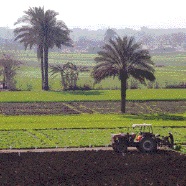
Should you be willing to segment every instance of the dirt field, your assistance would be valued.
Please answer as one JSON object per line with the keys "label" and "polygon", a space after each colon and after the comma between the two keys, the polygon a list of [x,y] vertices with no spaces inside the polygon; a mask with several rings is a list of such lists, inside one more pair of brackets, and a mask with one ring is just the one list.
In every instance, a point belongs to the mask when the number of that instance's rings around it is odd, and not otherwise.
{"label": "dirt field", "polygon": [[101,185],[132,185],[137,186],[153,185],[157,186],[164,185],[186,186],[186,156],[170,151],[161,150],[154,154],[143,154],[134,150],[125,155],[117,154],[110,150],[103,150],[95,151],[91,151],[78,151],[56,152],[44,152],[14,153],[0,153],[0,185],[78,185],[85,185],[90,186]]}
{"label": "dirt field", "polygon": [[[69,114],[92,113],[120,113],[120,102],[118,101],[96,101],[94,102],[64,102],[42,103],[0,103],[0,114],[13,115],[19,115],[28,114],[32,115],[37,114],[37,115],[44,114]],[[160,113],[184,113],[186,109],[186,101],[132,101],[127,101],[126,108],[127,113],[134,114]]]}

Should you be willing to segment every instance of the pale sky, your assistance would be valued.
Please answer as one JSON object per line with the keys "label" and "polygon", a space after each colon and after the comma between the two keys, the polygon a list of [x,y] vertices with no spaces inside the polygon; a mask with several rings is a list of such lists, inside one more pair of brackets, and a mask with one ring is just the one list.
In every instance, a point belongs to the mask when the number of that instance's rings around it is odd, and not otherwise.
{"label": "pale sky", "polygon": [[18,18],[24,15],[23,11],[28,10],[29,7],[33,7],[44,6],[45,10],[48,9],[54,10],[59,13],[58,20],[63,20],[69,28],[78,27],[93,29],[104,27],[117,28],[126,27],[135,28],[139,28],[142,26],[146,26],[155,28],[159,27],[164,28],[174,28],[172,27],[186,28],[186,0],[5,0],[1,2],[0,11],[0,27],[5,27],[14,28],[14,24]]}

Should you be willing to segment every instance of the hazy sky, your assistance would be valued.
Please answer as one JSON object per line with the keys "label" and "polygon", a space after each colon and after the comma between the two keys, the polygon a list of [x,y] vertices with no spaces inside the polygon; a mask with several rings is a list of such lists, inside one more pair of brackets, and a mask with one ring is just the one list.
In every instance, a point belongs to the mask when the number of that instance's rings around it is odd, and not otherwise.
{"label": "hazy sky", "polygon": [[186,28],[186,0],[5,0],[1,3],[0,10],[0,27],[8,27],[13,28],[14,22],[25,13],[22,12],[30,7],[39,6],[43,6],[47,9],[54,10],[59,13],[58,19],[64,21],[69,28],[76,27],[88,28],[93,29],[103,27],[132,27],[136,28],[142,26],[171,28],[176,27],[182,27]]}

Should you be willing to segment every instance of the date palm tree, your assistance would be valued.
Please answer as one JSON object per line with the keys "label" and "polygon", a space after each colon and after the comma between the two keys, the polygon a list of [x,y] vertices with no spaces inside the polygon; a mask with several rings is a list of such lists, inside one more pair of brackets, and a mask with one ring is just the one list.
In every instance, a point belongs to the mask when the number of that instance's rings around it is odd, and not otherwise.
{"label": "date palm tree", "polygon": [[49,10],[45,11],[44,8],[40,7],[32,7],[34,8],[30,8],[26,11],[24,11],[25,15],[18,19],[15,25],[24,23],[27,25],[22,25],[22,26],[15,29],[14,31],[15,37],[16,35],[15,40],[17,40],[24,44],[25,48],[30,47],[30,50],[35,44],[37,47],[37,56],[39,60],[40,58],[41,63],[42,85],[42,89],[47,90],[49,89],[48,82],[48,58],[49,48],[53,48],[55,46],[59,48],[63,45],[68,46],[72,46],[72,41],[69,36],[70,32],[70,31],[67,27],[63,21],[57,21],[56,17],[58,13],[52,10]]}
{"label": "date palm tree", "polygon": [[127,36],[122,38],[118,36],[115,40],[110,39],[109,43],[104,45],[102,51],[98,52],[98,57],[95,58],[97,65],[93,68],[92,75],[94,78],[96,83],[98,83],[105,78],[113,76],[113,77],[118,76],[118,77],[121,82],[121,112],[125,114],[126,108],[125,110],[126,104],[126,97],[127,81],[130,76],[140,81],[140,82],[145,84],[146,79],[147,80],[153,81],[155,80],[154,71],[154,64],[148,51],[149,50],[145,50],[141,49],[141,47],[140,43],[135,42],[133,37],[127,37]]}

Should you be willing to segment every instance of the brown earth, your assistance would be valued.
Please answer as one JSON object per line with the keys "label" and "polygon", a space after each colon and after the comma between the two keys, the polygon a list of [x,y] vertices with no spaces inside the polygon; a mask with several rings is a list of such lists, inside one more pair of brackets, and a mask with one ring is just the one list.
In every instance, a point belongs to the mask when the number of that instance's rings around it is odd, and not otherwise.
{"label": "brown earth", "polygon": [[[0,103],[0,114],[11,115],[22,115],[27,114],[31,115],[52,114],[69,114],[92,113],[120,113],[120,102],[118,101],[95,101],[93,102],[65,102],[31,103]],[[134,114],[138,114],[159,113],[184,113],[186,109],[186,101],[127,101],[126,105],[126,109],[127,113]]]}
{"label": "brown earth", "polygon": [[104,185],[130,185],[138,186],[152,185],[159,186],[163,185],[166,186],[170,185],[181,186],[186,186],[186,156],[172,151],[161,150],[154,154],[144,154],[134,150],[126,154],[117,154],[112,151],[107,149],[108,150],[94,150],[53,152],[42,152],[8,153],[0,153],[0,185],[63,185],[85,185],[89,186]]}

